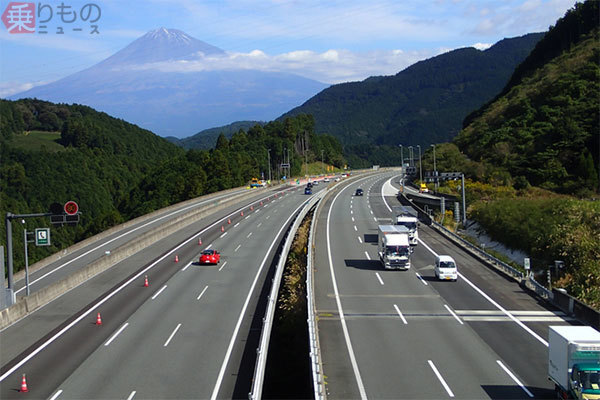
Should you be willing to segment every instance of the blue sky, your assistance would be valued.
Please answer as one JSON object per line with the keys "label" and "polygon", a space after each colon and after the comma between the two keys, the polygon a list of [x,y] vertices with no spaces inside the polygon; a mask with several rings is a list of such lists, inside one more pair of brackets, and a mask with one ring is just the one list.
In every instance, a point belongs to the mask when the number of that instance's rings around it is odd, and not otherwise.
{"label": "blue sky", "polygon": [[[0,97],[4,97],[40,84],[48,83],[91,66],[113,54],[147,32],[160,27],[175,28],[228,52],[230,58],[212,68],[232,68],[236,66],[293,72],[327,83],[361,80],[369,76],[393,74],[420,60],[460,47],[473,46],[484,48],[502,39],[545,30],[575,4],[575,0],[363,0],[302,1],[286,0],[239,1],[216,0],[133,0],[126,1],[97,0],[47,0],[38,3],[53,6],[53,18],[47,23],[49,34],[10,34],[4,24],[0,24]],[[85,4],[96,3],[101,11],[101,16],[97,23],[99,34],[90,34],[90,23],[77,20],[70,24],[62,23],[57,13],[61,2],[78,13]],[[1,0],[0,9],[3,13],[10,1]],[[66,33],[61,35],[55,33],[60,25]],[[81,32],[68,31],[77,26],[84,28]]]}

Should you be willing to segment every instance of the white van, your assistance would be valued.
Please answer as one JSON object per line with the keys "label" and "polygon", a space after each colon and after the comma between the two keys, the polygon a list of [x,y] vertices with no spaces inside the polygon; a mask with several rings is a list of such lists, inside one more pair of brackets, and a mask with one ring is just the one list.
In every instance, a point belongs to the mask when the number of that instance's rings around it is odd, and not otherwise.
{"label": "white van", "polygon": [[436,257],[435,266],[434,271],[437,278],[441,280],[449,280],[456,281],[458,277],[458,273],[456,263],[453,258],[447,255],[441,255]]}

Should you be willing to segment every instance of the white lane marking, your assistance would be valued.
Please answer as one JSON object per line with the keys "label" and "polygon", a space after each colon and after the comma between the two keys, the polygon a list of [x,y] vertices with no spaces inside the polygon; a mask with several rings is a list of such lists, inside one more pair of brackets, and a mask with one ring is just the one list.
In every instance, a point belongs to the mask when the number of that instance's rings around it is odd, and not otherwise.
{"label": "white lane marking", "polygon": [[161,294],[161,292],[167,288],[167,285],[164,285],[155,295],[150,298],[153,300]]}
{"label": "white lane marking", "polygon": [[326,230],[328,258],[330,270],[338,312],[340,319],[348,352],[355,377],[359,391],[362,400],[366,400],[367,398],[365,388],[360,373],[350,338],[341,302],[332,260],[331,249],[331,245],[330,222],[333,205],[337,199],[348,186],[344,187],[346,188],[341,189],[332,201],[327,217],[327,226]]}
{"label": "white lane marking", "polygon": [[128,323],[125,323],[104,345],[105,346],[109,346],[112,341],[128,326]]}
{"label": "white lane marking", "polygon": [[407,324],[407,321],[401,312],[399,308],[395,303],[394,306],[394,307],[402,320],[404,324]]}
{"label": "white lane marking", "polygon": [[270,217],[270,215],[268,215],[264,218],[267,219],[271,218]]}
{"label": "white lane marking", "polygon": [[351,217],[353,223],[354,221],[355,223],[355,218],[353,217]]}
{"label": "white lane marking", "polygon": [[371,209],[370,213],[373,215],[374,215],[373,211]]}
{"label": "white lane marking", "polygon": [[234,227],[234,228],[239,226],[240,223],[239,222],[235,224]]}
{"label": "white lane marking", "polygon": [[224,268],[227,263],[227,261],[225,261],[221,266],[218,271],[220,271]]}
{"label": "white lane marking", "polygon": [[128,398],[126,399],[128,400],[132,400],[134,397],[136,393],[136,391],[132,391]]}
{"label": "white lane marking", "polygon": [[359,242],[362,243],[362,240],[360,236],[357,237]]}
{"label": "white lane marking", "polygon": [[63,390],[61,390],[63,389],[59,390],[48,400],[55,400],[62,394]]}
{"label": "white lane marking", "polygon": [[[109,244],[127,235],[145,227],[163,219],[203,204],[225,196],[223,195],[195,204],[189,206],[165,215],[139,226],[139,227],[130,230],[116,237],[105,242],[70,260],[50,271],[44,274],[38,278],[30,282],[30,286],[34,284],[45,278],[55,272],[85,256],[96,250]],[[15,295],[27,288],[25,286],[20,289],[15,291]]]}
{"label": "white lane marking", "polygon": [[514,382],[518,385],[526,392],[529,397],[533,398],[534,396],[522,383],[500,360],[499,359],[497,362],[504,371],[512,378]]}
{"label": "white lane marking", "polygon": [[163,347],[167,347],[170,342],[174,336],[181,326],[181,324],[180,322],[171,334],[167,340],[164,344]]}
{"label": "white lane marking", "polygon": [[183,267],[181,271],[185,271],[193,262],[192,261],[190,262],[184,267]]}
{"label": "white lane marking", "polygon": [[370,260],[371,260],[371,259],[368,253],[367,252],[366,250],[365,252],[364,252],[367,259]]}
{"label": "white lane marking", "polygon": [[384,182],[384,183],[381,188],[381,193],[382,199],[386,207],[388,208],[389,212],[392,212],[392,210],[390,206],[388,204],[386,200],[383,192],[385,185],[391,181],[393,177],[391,177],[388,181]]}
{"label": "white lane marking", "polygon": [[464,324],[463,322],[454,311],[451,310],[449,306],[445,304],[445,308],[449,311],[458,322],[462,325]]}
{"label": "white lane marking", "polygon": [[225,232],[221,234],[220,237],[221,238],[222,238],[227,235],[228,232]]}
{"label": "white lane marking", "polygon": [[206,291],[208,288],[208,284],[202,291],[197,298],[197,300],[201,300],[200,299]]}
{"label": "white lane marking", "polygon": [[384,285],[384,283],[381,277],[378,272],[376,272],[376,276],[378,279],[381,285]]}
{"label": "white lane marking", "polygon": [[[237,339],[237,335],[243,320],[245,316],[248,305],[258,281],[259,277],[266,262],[267,258],[266,255],[259,267],[253,282],[251,286],[235,327],[227,350],[211,396],[211,400],[216,400],[222,383],[227,365]],[[292,218],[300,208],[304,206],[303,202],[291,213],[274,238],[280,237],[279,236]],[[277,240],[274,239],[271,244],[266,253],[267,255],[270,254]]]}
{"label": "white lane marking", "polygon": [[[496,307],[535,338],[547,347],[548,347],[548,342],[541,337],[519,320],[511,313],[505,309],[475,285],[462,274],[458,272],[458,276],[468,284],[483,297]],[[436,253],[420,239],[417,240],[422,244],[433,254],[436,256],[439,255]]]}
{"label": "white lane marking", "polygon": [[247,236],[248,239],[251,235],[252,237],[253,232],[250,232]]}
{"label": "white lane marking", "polygon": [[241,246],[241,244],[240,244],[235,248],[234,252],[237,252]]}
{"label": "white lane marking", "polygon": [[375,217],[373,217],[374,221],[378,222],[377,221],[377,218]]}
{"label": "white lane marking", "polygon": [[353,211],[351,209],[350,214],[353,214]]}
{"label": "white lane marking", "polygon": [[355,231],[358,231],[357,227],[355,224],[354,227]]}
{"label": "white lane marking", "polygon": [[421,282],[425,285],[427,286],[428,284],[421,276],[419,273],[416,273],[416,275]]}
{"label": "white lane marking", "polygon": [[248,219],[250,216],[251,215],[247,215],[244,219]]}
{"label": "white lane marking", "polygon": [[257,224],[257,227],[260,227],[262,224],[262,222],[261,222]]}
{"label": "white lane marking", "polygon": [[454,397],[453,393],[439,372],[436,367],[431,360],[427,360],[431,368],[434,372],[437,377],[442,384],[445,389],[450,397]]}
{"label": "white lane marking", "polygon": [[212,247],[212,243],[211,243],[204,249],[206,250],[211,248]]}

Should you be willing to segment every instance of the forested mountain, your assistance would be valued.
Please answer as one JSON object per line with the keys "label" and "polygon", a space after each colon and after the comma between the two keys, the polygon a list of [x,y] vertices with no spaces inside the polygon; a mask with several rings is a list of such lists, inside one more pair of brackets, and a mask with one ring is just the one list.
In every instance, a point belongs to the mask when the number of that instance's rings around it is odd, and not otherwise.
{"label": "forested mountain", "polygon": [[[48,212],[50,204],[56,202],[62,204],[70,200],[76,201],[82,213],[78,226],[52,227],[52,247],[30,247],[30,259],[32,263],[50,254],[117,224],[159,208],[205,194],[246,184],[253,177],[268,176],[268,149],[274,178],[280,171],[275,167],[282,162],[285,149],[289,151],[292,174],[299,175],[304,158],[311,161],[324,159],[327,163],[341,166],[346,162],[341,155],[341,145],[331,136],[315,135],[313,118],[304,115],[253,127],[246,132],[240,129],[229,141],[223,134],[217,139],[216,149],[187,151],[148,131],[85,106],[57,104],[29,99],[16,101],[0,100],[0,214],[12,213],[21,214]],[[50,225],[46,218],[27,220],[25,227],[29,230]],[[15,251],[14,256],[16,270],[23,267],[23,252]],[[22,235],[14,234],[14,249],[22,248]],[[5,246],[5,225],[2,223],[0,238]]]}
{"label": "forested mountain", "polygon": [[432,143],[450,141],[459,131],[465,116],[495,96],[503,88],[516,67],[529,53],[543,34],[535,33],[512,39],[504,39],[485,51],[468,48],[459,49],[419,62],[392,76],[371,77],[363,81],[334,85],[315,96],[302,105],[285,114],[281,118],[302,113],[312,114],[315,118],[316,130],[334,135],[344,144],[345,152],[349,155],[363,151],[366,145],[428,145]]}
{"label": "forested mountain", "polygon": [[230,138],[241,129],[242,130],[247,131],[256,125],[264,125],[266,122],[252,121],[237,121],[227,125],[203,130],[192,136],[180,139],[175,137],[166,137],[167,140],[186,149],[210,149],[215,147],[218,138],[221,133],[225,135],[226,138]]}
{"label": "forested mountain", "polygon": [[560,20],[537,45],[530,55],[518,68],[501,96],[469,117],[464,128],[455,140],[460,149],[473,160],[494,166],[494,174],[507,176],[522,186],[533,185],[560,192],[581,195],[598,190],[599,135],[600,85],[600,54],[599,1],[580,2]]}

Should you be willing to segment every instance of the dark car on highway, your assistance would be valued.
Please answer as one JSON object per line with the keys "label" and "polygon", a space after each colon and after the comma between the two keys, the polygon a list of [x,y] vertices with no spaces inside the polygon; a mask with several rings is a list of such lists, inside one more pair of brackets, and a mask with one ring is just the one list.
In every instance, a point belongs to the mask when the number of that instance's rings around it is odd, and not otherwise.
{"label": "dark car on highway", "polygon": [[359,188],[357,190],[356,188],[355,196],[363,196],[363,189]]}

